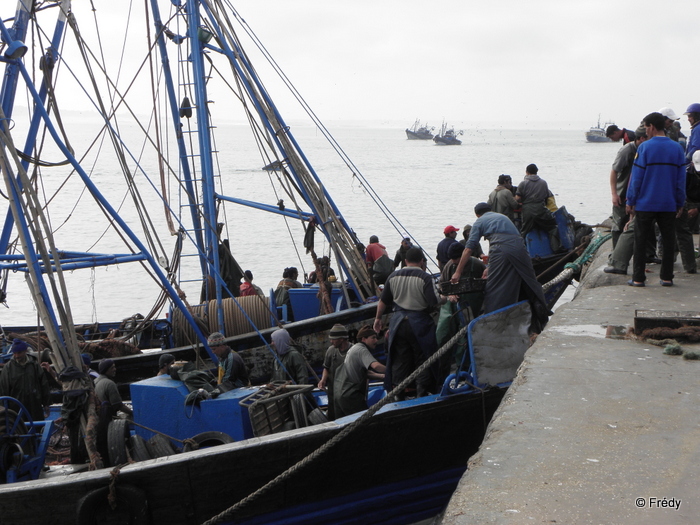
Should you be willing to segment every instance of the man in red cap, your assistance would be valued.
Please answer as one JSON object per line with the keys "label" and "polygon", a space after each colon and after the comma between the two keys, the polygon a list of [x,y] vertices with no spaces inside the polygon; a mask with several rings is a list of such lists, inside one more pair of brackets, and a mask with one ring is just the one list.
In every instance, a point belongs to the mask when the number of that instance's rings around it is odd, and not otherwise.
{"label": "man in red cap", "polygon": [[451,225],[444,228],[444,234],[445,238],[437,245],[437,257],[439,269],[442,270],[446,263],[450,260],[448,253],[449,248],[452,244],[457,243],[456,236],[459,230],[453,226]]}

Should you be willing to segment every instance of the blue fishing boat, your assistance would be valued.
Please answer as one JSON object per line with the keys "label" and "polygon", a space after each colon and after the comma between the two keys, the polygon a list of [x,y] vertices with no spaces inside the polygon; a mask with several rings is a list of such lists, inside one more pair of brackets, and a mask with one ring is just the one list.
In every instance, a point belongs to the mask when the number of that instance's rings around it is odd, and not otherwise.
{"label": "blue fishing boat", "polygon": [[440,132],[433,137],[433,141],[434,141],[436,145],[460,145],[463,143],[457,137],[463,134],[462,130],[456,132],[453,127],[448,127],[444,121],[443,123]]}

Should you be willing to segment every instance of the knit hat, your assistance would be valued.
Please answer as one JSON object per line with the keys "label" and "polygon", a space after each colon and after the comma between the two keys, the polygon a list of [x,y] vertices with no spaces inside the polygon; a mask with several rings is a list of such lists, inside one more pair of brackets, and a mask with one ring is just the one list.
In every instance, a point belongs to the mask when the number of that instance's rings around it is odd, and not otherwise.
{"label": "knit hat", "polygon": [[162,354],[159,359],[158,366],[159,368],[163,368],[165,366],[172,364],[175,360],[174,356],[171,354]]}
{"label": "knit hat", "polygon": [[113,366],[114,366],[114,362],[113,360],[108,358],[109,359],[102,359],[99,364],[98,369],[99,373],[103,375]]}
{"label": "knit hat", "polygon": [[348,332],[345,326],[341,324],[335,324],[331,329],[329,335],[329,339],[348,339]]}
{"label": "knit hat", "polygon": [[481,215],[492,210],[491,206],[484,202],[480,202],[482,203],[479,203],[475,206],[474,211],[476,215]]}
{"label": "knit hat", "polygon": [[213,346],[223,345],[224,343],[224,335],[219,332],[215,332],[211,334],[210,334],[207,340],[207,342],[210,347]]}
{"label": "knit hat", "polygon": [[14,339],[11,347],[11,351],[12,353],[16,353],[23,352],[28,350],[28,346],[25,342],[20,339],[16,338],[17,339]]}
{"label": "knit hat", "polygon": [[460,258],[465,248],[465,246],[459,242],[455,242],[449,246],[448,251],[448,255],[449,259],[456,259]]}
{"label": "knit hat", "polygon": [[373,336],[377,336],[377,334],[370,325],[364,325],[358,332],[357,336],[357,340],[360,341],[365,338],[367,338]]}

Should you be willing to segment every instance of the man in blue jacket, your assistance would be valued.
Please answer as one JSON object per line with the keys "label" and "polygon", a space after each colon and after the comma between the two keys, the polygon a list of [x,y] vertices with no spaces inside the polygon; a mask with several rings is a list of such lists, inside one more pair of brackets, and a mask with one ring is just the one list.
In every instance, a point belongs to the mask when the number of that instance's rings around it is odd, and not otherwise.
{"label": "man in blue jacket", "polygon": [[683,149],[679,144],[665,136],[664,130],[665,118],[661,113],[655,112],[646,116],[642,122],[649,138],[639,146],[633,167],[627,194],[627,214],[636,216],[633,271],[633,279],[627,283],[631,286],[645,286],[645,240],[656,219],[662,237],[663,255],[660,273],[660,285],[665,286],[672,286],[675,243],[675,219],[682,213],[686,197],[686,162]]}

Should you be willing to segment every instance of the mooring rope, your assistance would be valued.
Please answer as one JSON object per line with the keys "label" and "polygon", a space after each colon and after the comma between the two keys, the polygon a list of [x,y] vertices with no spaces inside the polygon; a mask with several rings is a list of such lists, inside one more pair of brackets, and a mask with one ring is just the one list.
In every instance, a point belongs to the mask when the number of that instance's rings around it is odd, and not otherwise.
{"label": "mooring rope", "polygon": [[202,524],[203,525],[213,525],[229,518],[236,512],[290,477],[321,456],[363,424],[384,406],[393,400],[397,393],[402,391],[426,369],[435,363],[457,343],[458,339],[464,335],[468,327],[464,326],[456,334],[431,356],[427,360],[381,400],[370,408],[355,421],[349,424],[330,440],[322,446],[292,466],[262,487],[242,500]]}
{"label": "mooring rope", "polygon": [[573,277],[573,275],[580,272],[585,264],[589,262],[597,251],[605,242],[611,238],[611,234],[602,235],[599,233],[595,239],[591,241],[584,251],[583,254],[574,261],[565,265],[561,273],[546,283],[542,285],[543,292],[545,292],[555,285],[564,281],[569,280]]}

